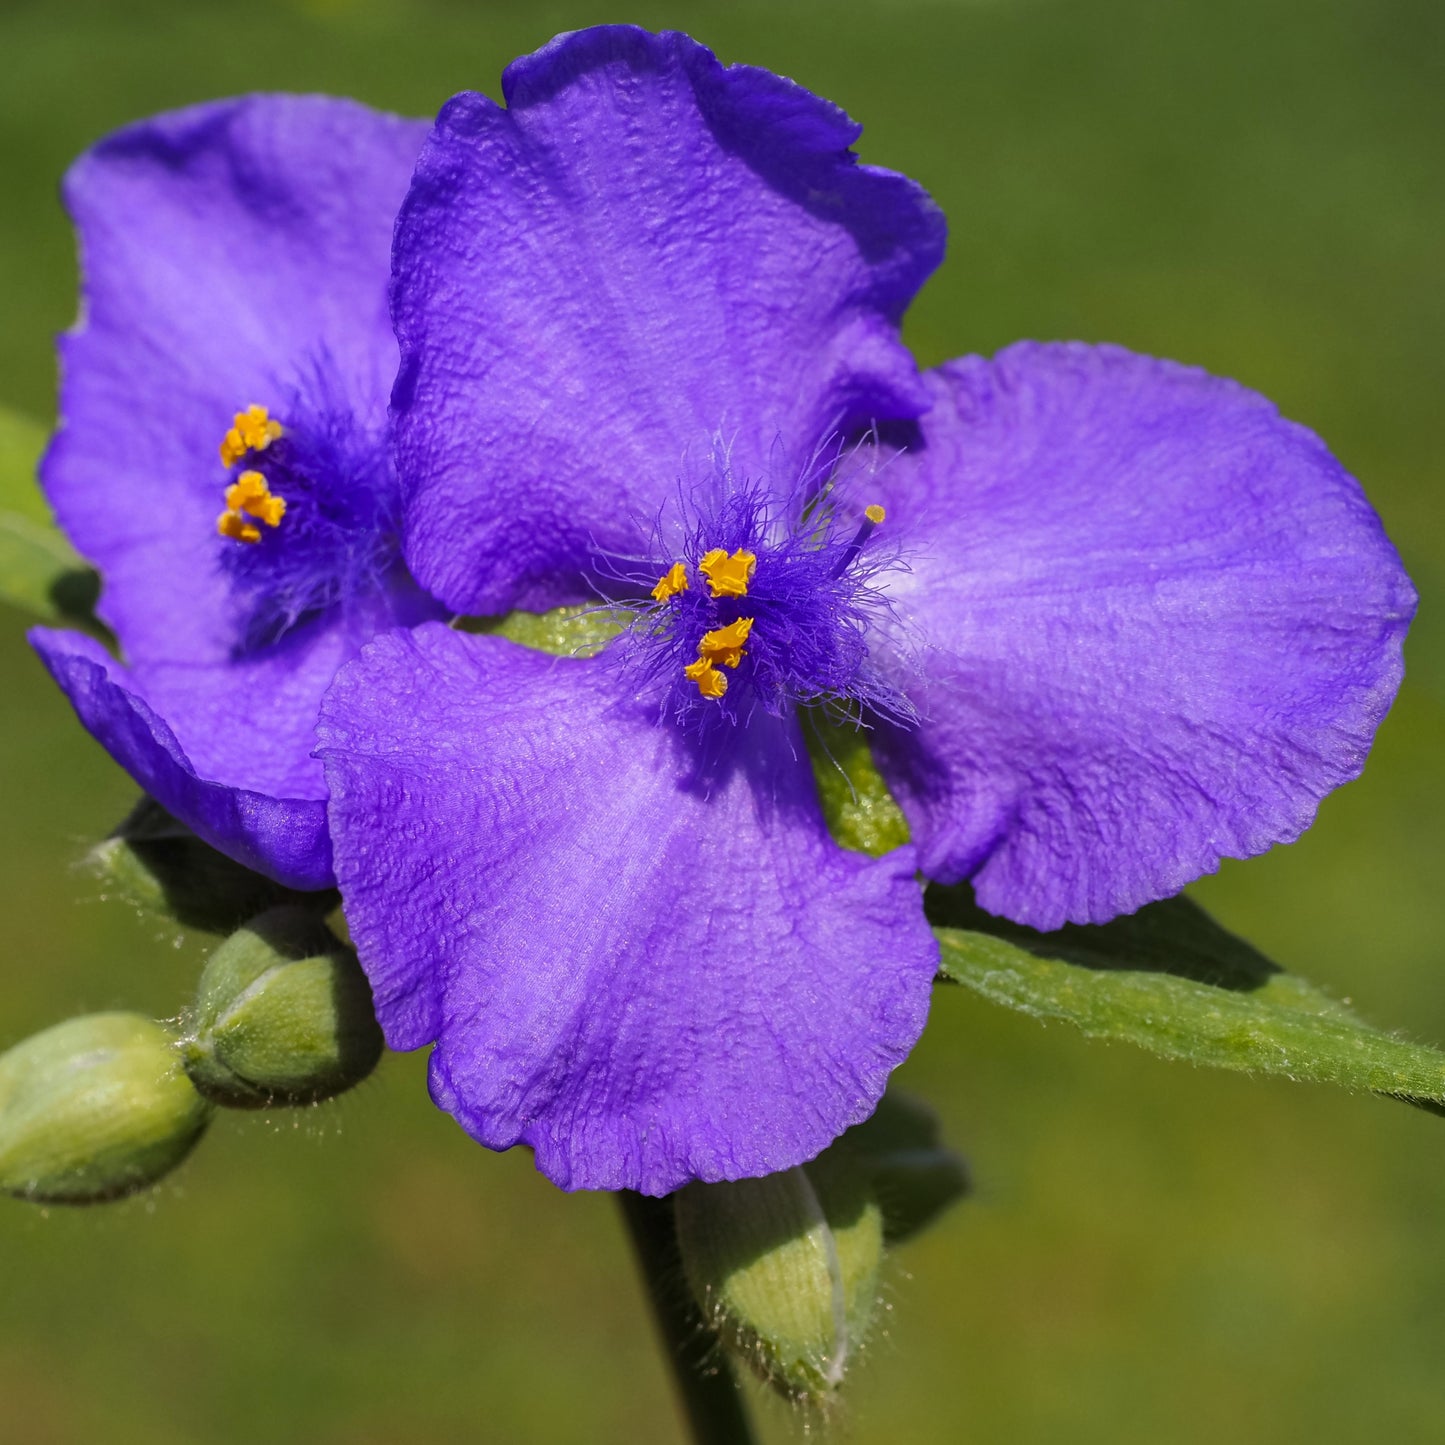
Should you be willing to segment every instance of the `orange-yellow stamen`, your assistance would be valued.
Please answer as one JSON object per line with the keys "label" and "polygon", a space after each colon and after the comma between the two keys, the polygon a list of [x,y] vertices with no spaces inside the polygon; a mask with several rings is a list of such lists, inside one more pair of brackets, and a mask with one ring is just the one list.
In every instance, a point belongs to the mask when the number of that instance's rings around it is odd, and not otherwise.
{"label": "orange-yellow stamen", "polygon": [[707,632],[699,641],[699,660],[708,662],[714,665],[736,669],[739,665],[754,622],[753,618],[743,617],[722,628]]}
{"label": "orange-yellow stamen", "polygon": [[865,508],[864,514],[868,521],[876,525],[881,524],[885,519],[886,513],[884,507],[878,504],[871,504]]}
{"label": "orange-yellow stamen", "polygon": [[704,698],[719,699],[726,693],[728,685],[727,678],[713,666],[712,662],[703,656],[683,670],[686,677],[697,684],[700,693]]}
{"label": "orange-yellow stamen", "polygon": [[223,464],[228,467],[235,465],[250,451],[262,451],[283,434],[283,427],[270,417],[267,408],[254,404],[234,415],[232,428],[226,433],[220,447],[220,453]]}
{"label": "orange-yellow stamen", "polygon": [[685,567],[681,562],[673,564],[661,578],[653,589],[651,595],[658,602],[663,602],[687,590],[689,585]]}
{"label": "orange-yellow stamen", "polygon": [[757,561],[756,554],[740,549],[729,556],[725,549],[717,548],[709,551],[699,560],[698,568],[707,577],[712,597],[740,597],[747,594],[748,585]]}
{"label": "orange-yellow stamen", "polygon": [[227,510],[220,514],[217,520],[217,532],[224,538],[250,544],[259,543],[262,535],[260,529],[237,511]]}
{"label": "orange-yellow stamen", "polygon": [[248,470],[241,473],[234,484],[226,490],[225,499],[229,509],[247,513],[273,527],[278,525],[285,513],[287,505],[285,499],[270,492],[266,478],[258,471]]}
{"label": "orange-yellow stamen", "polygon": [[278,526],[286,511],[286,500],[270,492],[266,478],[258,471],[248,470],[241,473],[225,494],[227,509],[218,519],[217,528],[220,536],[248,543],[260,542],[262,533],[248,518],[253,518],[272,528]]}

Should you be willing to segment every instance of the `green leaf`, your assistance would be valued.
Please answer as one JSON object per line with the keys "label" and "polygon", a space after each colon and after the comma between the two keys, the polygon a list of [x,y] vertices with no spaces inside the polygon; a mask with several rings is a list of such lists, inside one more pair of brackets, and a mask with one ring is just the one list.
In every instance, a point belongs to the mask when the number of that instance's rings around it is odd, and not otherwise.
{"label": "green leaf", "polygon": [[0,512],[13,514],[43,526],[50,524],[50,514],[36,481],[36,472],[47,438],[46,429],[36,421],[0,406]]}
{"label": "green leaf", "polygon": [[544,613],[514,612],[502,616],[458,618],[453,625],[459,630],[476,634],[500,636],[524,646],[556,655],[586,657],[594,656],[609,642],[624,630],[630,618],[629,613],[600,606],[567,606]]}
{"label": "green leaf", "polygon": [[827,826],[841,846],[878,857],[909,841],[908,825],[872,759],[868,730],[853,720],[816,707],[805,716],[804,733]]}
{"label": "green leaf", "polygon": [[1169,1059],[1379,1093],[1432,1109],[1445,1110],[1445,1052],[1404,1040],[1371,1025],[1314,986],[1279,969],[1249,945],[1225,931],[1187,898],[1168,899],[1099,927],[1072,926],[1042,934],[983,913],[967,889],[930,888],[926,902],[940,942],[942,975],[998,1003],[1041,1019],[1069,1022],[1092,1038],[1128,1041]]}
{"label": "green leaf", "polygon": [[95,628],[91,612],[99,593],[99,579],[53,524],[35,481],[36,468],[46,440],[45,429],[31,420],[0,407],[0,599],[49,621],[77,623]]}

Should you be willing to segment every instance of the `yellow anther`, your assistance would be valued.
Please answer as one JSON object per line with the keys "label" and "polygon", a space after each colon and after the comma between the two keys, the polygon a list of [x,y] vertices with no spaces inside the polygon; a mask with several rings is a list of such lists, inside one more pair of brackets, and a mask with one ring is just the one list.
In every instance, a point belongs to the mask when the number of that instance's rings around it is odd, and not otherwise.
{"label": "yellow anther", "polygon": [[728,685],[727,678],[713,666],[707,658],[701,657],[683,670],[686,677],[697,684],[700,693],[704,698],[715,699],[721,698],[726,692]]}
{"label": "yellow anther", "polygon": [[755,619],[743,616],[725,627],[705,633],[698,644],[699,660],[734,669],[738,667],[742,658],[744,646],[749,637]]}
{"label": "yellow anther", "polygon": [[234,484],[227,488],[225,495],[227,506],[234,510],[249,510],[251,504],[269,495],[269,487],[263,474],[254,470],[248,470],[241,473]]}
{"label": "yellow anther", "polygon": [[280,496],[270,495],[257,505],[246,508],[252,515],[256,516],[270,527],[277,527],[285,514],[287,506],[286,500]]}
{"label": "yellow anther", "polygon": [[270,488],[263,474],[255,470],[247,470],[239,474],[235,482],[228,488],[226,493],[228,505],[239,508],[244,502],[266,495]]}
{"label": "yellow anther", "polygon": [[872,504],[865,508],[864,514],[868,521],[876,525],[881,524],[885,519],[886,513],[884,507],[878,504]]}
{"label": "yellow anther", "polygon": [[272,528],[278,526],[287,509],[285,499],[270,492],[266,478],[258,471],[248,470],[241,473],[225,493],[227,509],[218,520],[217,526],[220,536],[249,543],[259,542],[262,533],[247,517],[253,518]]}
{"label": "yellow anther", "polygon": [[651,594],[656,601],[663,602],[680,593],[687,590],[689,586],[685,566],[681,562],[673,564],[659,580]]}
{"label": "yellow anther", "polygon": [[756,555],[739,548],[730,557],[724,549],[718,548],[709,551],[699,560],[698,568],[707,578],[713,597],[740,597],[747,594],[748,585],[757,561]]}
{"label": "yellow anther", "polygon": [[267,408],[254,404],[234,415],[232,428],[226,433],[220,447],[220,453],[224,466],[234,466],[247,452],[263,450],[283,434],[283,427],[270,417]]}
{"label": "yellow anther", "polygon": [[259,528],[238,512],[229,509],[220,514],[217,520],[217,532],[224,538],[250,544],[259,543],[262,534]]}
{"label": "yellow anther", "polygon": [[248,470],[241,473],[234,484],[226,489],[225,498],[228,509],[237,514],[245,513],[271,527],[279,525],[287,506],[285,499],[270,492],[266,478],[258,471]]}

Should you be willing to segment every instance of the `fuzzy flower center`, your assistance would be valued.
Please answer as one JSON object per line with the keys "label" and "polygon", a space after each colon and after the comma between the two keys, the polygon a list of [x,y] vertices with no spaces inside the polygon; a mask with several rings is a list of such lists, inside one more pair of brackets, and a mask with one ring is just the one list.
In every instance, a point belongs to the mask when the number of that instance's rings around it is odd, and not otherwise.
{"label": "fuzzy flower center", "polygon": [[706,728],[714,721],[742,722],[755,705],[777,715],[794,705],[829,700],[859,701],[897,714],[902,703],[875,677],[868,664],[867,633],[876,612],[887,605],[875,583],[878,573],[897,559],[879,555],[872,539],[885,514],[881,506],[867,506],[855,528],[819,509],[788,526],[764,496],[744,491],[730,494],[711,515],[700,519],[659,573],[629,633],[626,655],[651,689],[662,692],[667,710]]}
{"label": "fuzzy flower center", "polygon": [[284,424],[268,406],[254,403],[236,412],[220,444],[220,457],[229,474],[223,486],[224,507],[215,524],[221,547],[220,566],[229,579],[236,606],[237,652],[242,654],[271,645],[302,621],[377,591],[397,564],[397,489],[380,432],[362,427],[319,367],[312,384],[281,408]]}
{"label": "fuzzy flower center", "polygon": [[[722,667],[738,669],[754,621],[753,617],[738,617],[726,625],[706,632],[699,641],[697,659],[683,668],[684,677],[696,684],[700,697],[720,699],[727,691],[727,678],[718,670]],[[754,553],[739,548],[730,556],[725,549],[715,548],[706,552],[697,564],[697,571],[704,580],[713,599],[744,597],[758,558]],[[678,561],[672,565],[653,588],[651,594],[655,601],[664,602],[687,591],[689,582],[686,565]]]}

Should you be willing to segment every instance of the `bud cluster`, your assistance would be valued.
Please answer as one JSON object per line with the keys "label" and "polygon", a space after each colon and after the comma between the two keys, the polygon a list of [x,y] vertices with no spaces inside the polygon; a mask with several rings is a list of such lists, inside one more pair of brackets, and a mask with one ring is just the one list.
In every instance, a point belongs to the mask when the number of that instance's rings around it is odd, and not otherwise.
{"label": "bud cluster", "polygon": [[[335,895],[291,893],[220,856],[147,799],[91,858],[91,865],[133,901],[182,925],[230,933],[206,961],[196,999],[179,1028],[124,1011],[83,1016],[49,1028],[0,1054],[0,1190],[39,1203],[93,1203],[119,1198],[154,1184],[190,1154],[218,1106],[247,1109],[316,1103],[356,1085],[374,1069],[384,1046],[366,978],[354,954],[322,921]],[[246,907],[264,910],[237,927]]]}
{"label": "bud cluster", "polygon": [[[205,962],[194,1001],[173,1024],[119,1011],[80,1017],[52,1027],[0,1054],[0,1190],[34,1202],[80,1204],[117,1199],[150,1187],[187,1158],[220,1107],[249,1110],[314,1104],[350,1088],[372,1073],[384,1048],[368,982],[356,956],[324,921],[337,902],[335,893],[302,894],[282,888],[219,855],[150,800],[144,800],[115,834],[90,855],[91,868],[132,903],[179,925],[224,935]],[[660,1206],[663,1235],[675,1240],[684,1278],[707,1332],[788,1400],[827,1411],[875,1326],[886,1249],[918,1232],[969,1189],[964,1163],[943,1145],[931,1110],[895,1090],[886,1095],[874,1115],[807,1164],[766,1177],[689,1185]]]}

